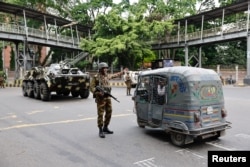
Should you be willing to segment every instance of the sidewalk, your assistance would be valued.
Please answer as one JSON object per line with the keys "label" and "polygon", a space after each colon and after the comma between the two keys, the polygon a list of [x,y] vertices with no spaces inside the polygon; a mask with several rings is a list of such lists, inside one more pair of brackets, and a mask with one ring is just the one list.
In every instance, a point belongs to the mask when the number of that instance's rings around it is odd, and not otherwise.
{"label": "sidewalk", "polygon": [[[5,87],[21,87],[22,85],[22,80],[16,80],[13,78],[8,78],[7,83],[5,83]],[[126,87],[126,86],[125,82],[121,79],[114,79],[110,81],[111,88],[112,87]],[[222,85],[224,86],[228,86],[241,87],[250,86],[250,85],[246,85],[242,82],[238,82],[240,83],[232,84],[233,85],[227,84]]]}

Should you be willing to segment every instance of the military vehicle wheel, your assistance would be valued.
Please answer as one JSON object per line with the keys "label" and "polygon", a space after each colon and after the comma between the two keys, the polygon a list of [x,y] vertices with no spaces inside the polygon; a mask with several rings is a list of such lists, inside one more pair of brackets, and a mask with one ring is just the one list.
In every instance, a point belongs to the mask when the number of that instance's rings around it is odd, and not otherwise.
{"label": "military vehicle wheel", "polygon": [[25,82],[23,82],[22,86],[22,90],[23,96],[28,96],[27,91],[27,83]]}
{"label": "military vehicle wheel", "polygon": [[34,86],[33,89],[34,93],[34,97],[37,99],[40,99],[41,98],[40,93],[40,88],[38,82],[35,82],[33,86]]}
{"label": "military vehicle wheel", "polygon": [[71,93],[72,96],[74,97],[78,97],[79,95],[79,91],[72,90]]}
{"label": "military vehicle wheel", "polygon": [[171,140],[174,145],[179,146],[180,146],[180,147],[185,145],[185,143],[186,135],[178,133],[172,132],[171,133]]}
{"label": "military vehicle wheel", "polygon": [[70,92],[70,90],[67,90],[62,93],[64,96],[69,96]]}
{"label": "military vehicle wheel", "polygon": [[34,95],[33,86],[34,86],[32,82],[28,82],[27,85],[27,93],[28,97],[32,97],[30,98],[34,97]]}
{"label": "military vehicle wheel", "polygon": [[50,93],[48,88],[46,84],[47,83],[42,82],[40,86],[40,95],[42,100],[45,101],[49,101],[50,99]]}
{"label": "military vehicle wheel", "polygon": [[90,93],[88,89],[84,89],[86,90],[81,90],[80,93],[81,98],[88,98],[89,94]]}
{"label": "military vehicle wheel", "polygon": [[62,91],[57,90],[56,93],[58,95],[62,95]]}

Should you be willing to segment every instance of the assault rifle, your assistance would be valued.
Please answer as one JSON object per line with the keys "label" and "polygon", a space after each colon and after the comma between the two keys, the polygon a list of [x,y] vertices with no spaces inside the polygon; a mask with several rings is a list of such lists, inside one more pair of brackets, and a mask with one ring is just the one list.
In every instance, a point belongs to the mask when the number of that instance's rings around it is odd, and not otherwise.
{"label": "assault rifle", "polygon": [[96,86],[96,90],[103,93],[105,96],[108,96],[112,98],[118,102],[120,102],[120,101],[108,92],[100,87],[101,86]]}

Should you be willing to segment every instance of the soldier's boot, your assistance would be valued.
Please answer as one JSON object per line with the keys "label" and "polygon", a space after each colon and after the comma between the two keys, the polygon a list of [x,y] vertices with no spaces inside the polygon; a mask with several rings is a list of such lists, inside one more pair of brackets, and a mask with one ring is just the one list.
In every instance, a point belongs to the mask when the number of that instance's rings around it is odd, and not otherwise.
{"label": "soldier's boot", "polygon": [[104,125],[103,132],[109,134],[113,134],[114,132],[110,130],[109,129],[106,125],[105,127]]}
{"label": "soldier's boot", "polygon": [[105,138],[105,135],[102,128],[100,126],[99,129],[99,137],[101,138]]}

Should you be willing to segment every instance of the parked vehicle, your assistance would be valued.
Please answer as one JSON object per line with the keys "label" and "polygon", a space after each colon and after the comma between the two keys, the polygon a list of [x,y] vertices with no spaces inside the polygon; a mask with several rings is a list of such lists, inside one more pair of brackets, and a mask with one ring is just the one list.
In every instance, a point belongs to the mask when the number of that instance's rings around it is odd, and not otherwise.
{"label": "parked vehicle", "polygon": [[88,73],[83,73],[77,68],[70,68],[64,61],[59,63],[52,64],[47,67],[34,67],[30,70],[26,72],[23,80],[22,87],[23,96],[33,97],[37,99],[40,99],[44,101],[49,101],[51,98],[51,93],[54,92],[58,95],[62,95],[67,96],[70,94],[74,97],[88,98],[89,94],[90,77]]}
{"label": "parked vehicle", "polygon": [[[178,146],[182,146],[194,142],[194,139],[203,139],[212,137],[217,138],[223,135],[226,129],[230,128],[230,123],[225,120],[227,113],[224,104],[224,99],[222,85],[219,75],[215,71],[201,68],[177,66],[178,67],[170,67],[140,72],[137,86],[133,96],[135,112],[136,113],[138,126],[143,128],[146,126],[154,128],[162,128],[165,132],[170,133],[172,143]],[[160,96],[159,94],[163,88],[164,96]]]}

